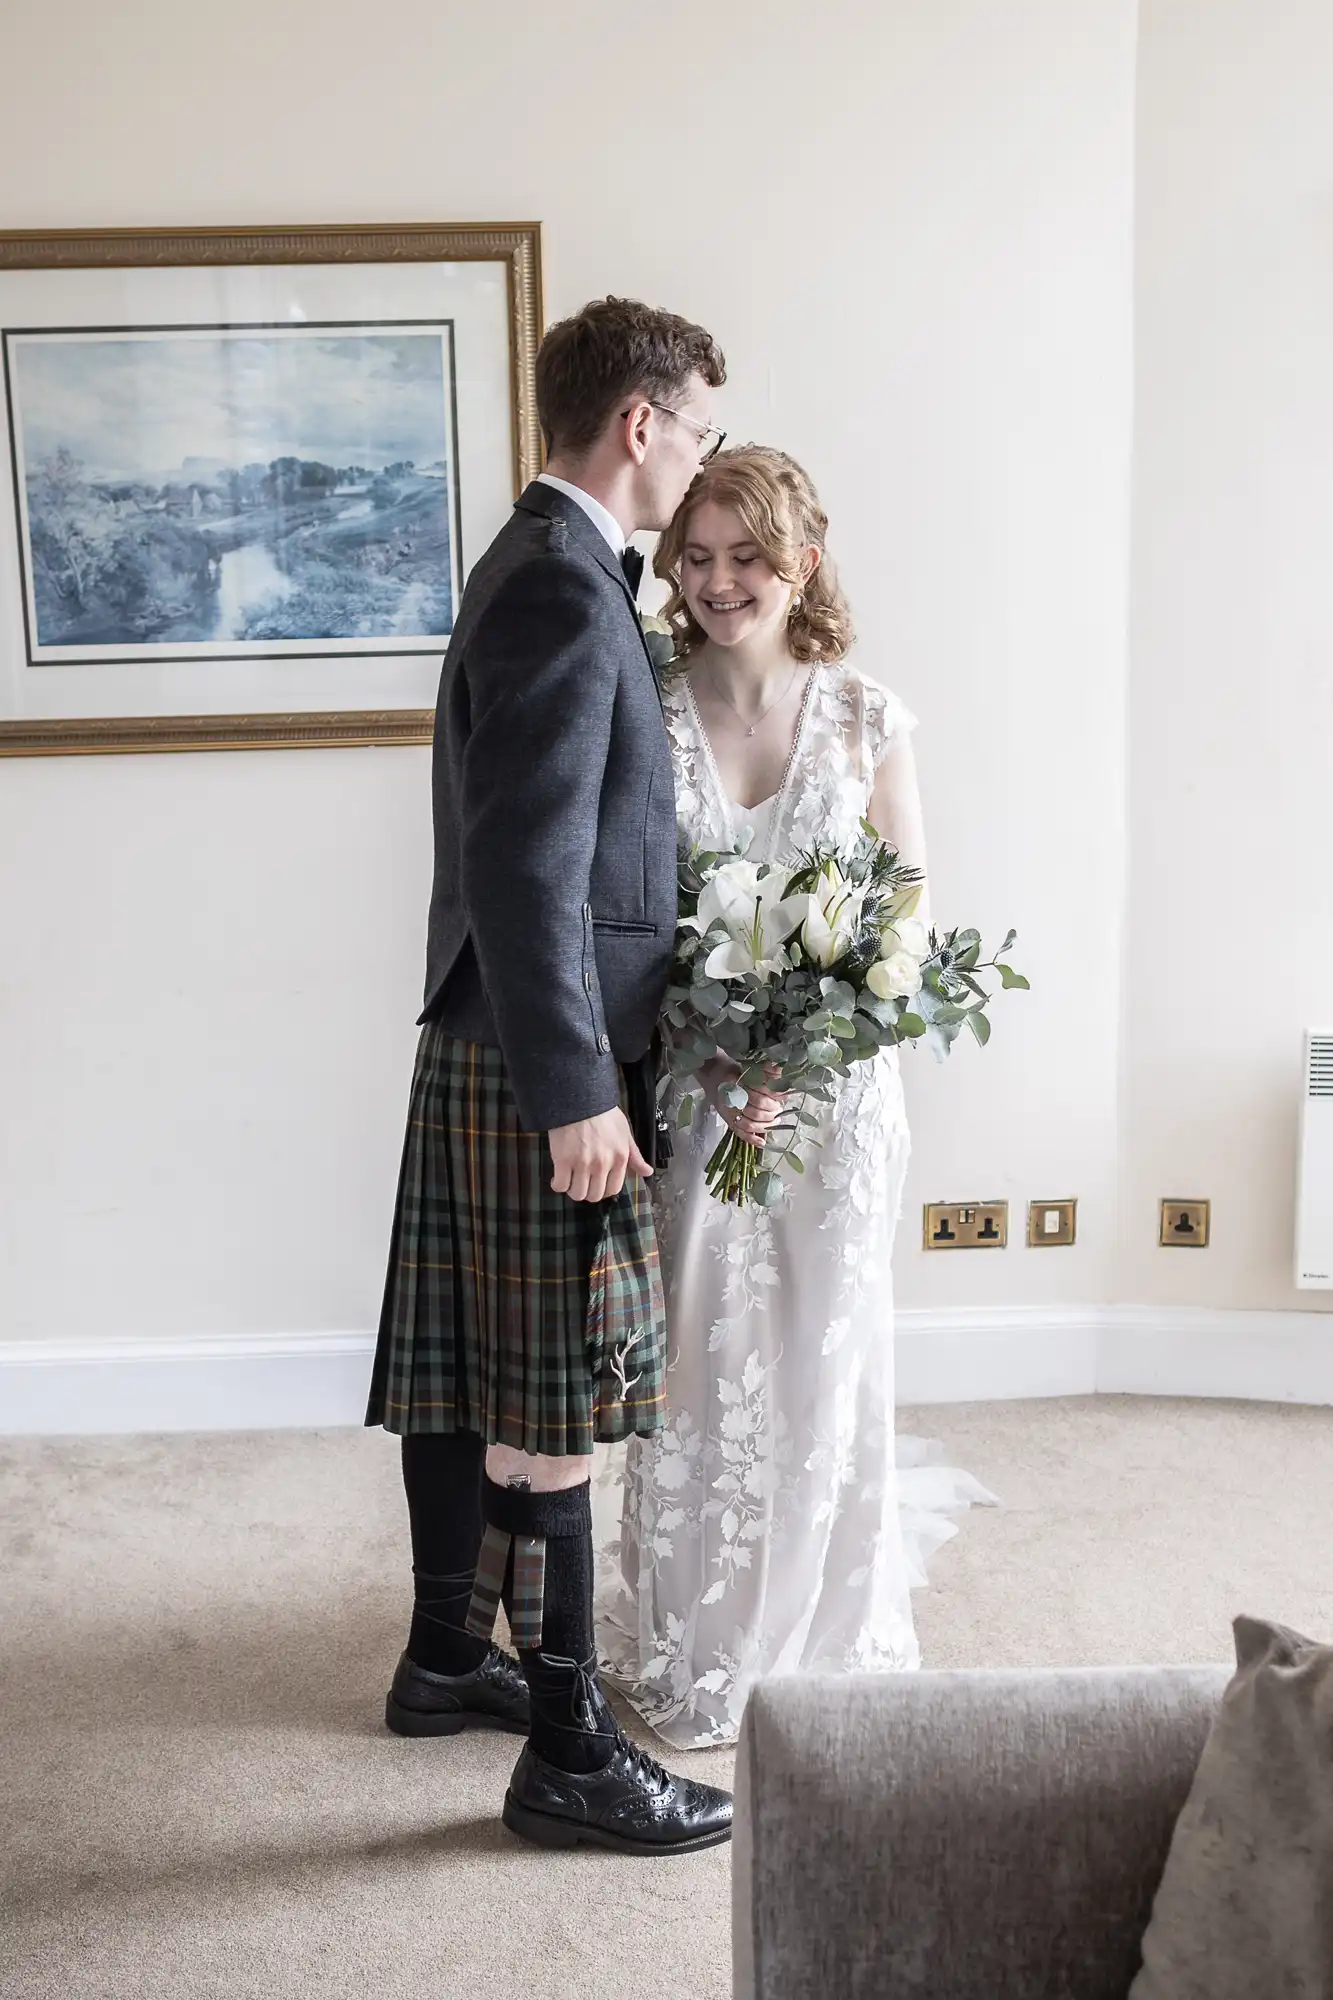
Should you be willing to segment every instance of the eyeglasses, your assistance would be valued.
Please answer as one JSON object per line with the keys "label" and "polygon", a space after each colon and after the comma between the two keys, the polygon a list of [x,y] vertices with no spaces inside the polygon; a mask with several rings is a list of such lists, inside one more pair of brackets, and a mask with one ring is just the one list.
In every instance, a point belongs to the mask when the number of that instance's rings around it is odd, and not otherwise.
{"label": "eyeglasses", "polygon": [[[649,400],[649,406],[663,414],[671,415],[695,433],[700,445],[699,464],[705,465],[713,459],[723,446],[728,433],[714,425],[701,423],[684,413],[669,406]],[[620,413],[623,418],[630,413],[628,408]]]}

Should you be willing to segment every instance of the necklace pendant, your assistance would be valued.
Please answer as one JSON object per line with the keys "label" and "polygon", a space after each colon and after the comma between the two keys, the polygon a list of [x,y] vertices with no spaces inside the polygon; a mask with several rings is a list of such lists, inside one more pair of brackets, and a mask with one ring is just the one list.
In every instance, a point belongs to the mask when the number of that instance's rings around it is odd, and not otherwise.
{"label": "necklace pendant", "polygon": [[756,733],[754,725],[748,726],[746,731],[747,737],[753,737]]}

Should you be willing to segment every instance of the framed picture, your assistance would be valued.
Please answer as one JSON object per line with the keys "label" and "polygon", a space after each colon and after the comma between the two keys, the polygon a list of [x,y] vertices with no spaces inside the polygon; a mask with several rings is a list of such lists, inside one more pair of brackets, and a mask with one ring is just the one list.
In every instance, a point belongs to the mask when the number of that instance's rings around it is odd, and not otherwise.
{"label": "framed picture", "polygon": [[473,225],[0,235],[0,336],[6,476],[0,479],[0,755],[427,742],[438,677],[469,564],[490,540],[542,460],[532,375],[542,321],[539,225]]}

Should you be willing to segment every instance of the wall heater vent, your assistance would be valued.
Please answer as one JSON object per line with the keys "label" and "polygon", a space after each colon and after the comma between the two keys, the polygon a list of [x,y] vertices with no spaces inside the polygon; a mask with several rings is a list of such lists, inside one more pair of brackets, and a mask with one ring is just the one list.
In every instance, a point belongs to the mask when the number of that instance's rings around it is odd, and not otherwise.
{"label": "wall heater vent", "polygon": [[1302,1289],[1333,1289],[1333,1032],[1308,1031],[1305,1038],[1304,1090],[1302,1100],[1296,1231],[1296,1285]]}

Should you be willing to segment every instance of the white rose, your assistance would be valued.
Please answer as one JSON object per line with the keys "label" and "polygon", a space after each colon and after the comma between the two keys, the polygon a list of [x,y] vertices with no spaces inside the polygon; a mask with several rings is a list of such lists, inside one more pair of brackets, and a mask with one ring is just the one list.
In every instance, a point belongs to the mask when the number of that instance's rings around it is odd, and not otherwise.
{"label": "white rose", "polygon": [[866,975],[866,985],[873,994],[882,999],[911,998],[921,989],[922,977],[919,962],[905,950],[896,950],[871,966]]}
{"label": "white rose", "polygon": [[882,947],[886,957],[899,950],[904,951],[919,962],[930,956],[929,928],[921,920],[911,917],[901,917],[885,929],[882,936]]}

